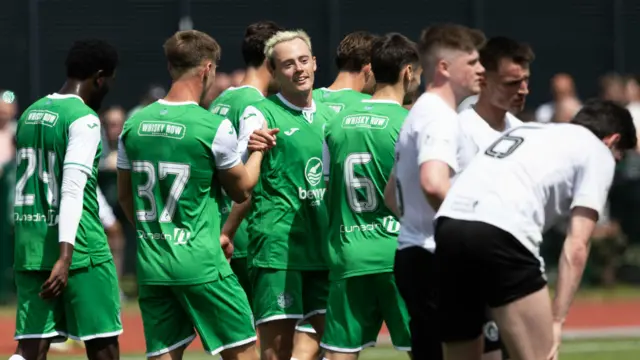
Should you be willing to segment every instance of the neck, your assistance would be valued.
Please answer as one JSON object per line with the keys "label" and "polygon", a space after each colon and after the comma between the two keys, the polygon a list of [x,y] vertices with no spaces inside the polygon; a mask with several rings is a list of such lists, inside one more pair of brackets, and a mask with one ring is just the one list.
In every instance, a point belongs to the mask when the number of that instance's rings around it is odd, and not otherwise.
{"label": "neck", "polygon": [[270,78],[270,75],[267,71],[266,75],[263,73],[266,73],[259,68],[248,67],[245,71],[245,76],[243,80],[240,85],[243,86],[251,86],[257,88],[263,95],[267,95]]}
{"label": "neck", "polygon": [[201,81],[193,79],[179,79],[174,81],[167,95],[164,100],[171,102],[184,102],[191,101],[195,102],[199,104],[202,92],[202,86]]}
{"label": "neck", "polygon": [[288,101],[292,104],[301,108],[306,108],[311,107],[313,102],[312,98],[312,94],[311,90],[307,92],[296,92],[288,93],[285,91],[281,91],[282,96]]}
{"label": "neck", "polygon": [[82,81],[77,80],[73,79],[67,79],[67,81],[63,84],[62,88],[58,92],[59,94],[72,95],[76,95],[82,98],[85,103],[87,103],[89,96],[89,92],[87,88]]}
{"label": "neck", "polygon": [[435,83],[437,82],[432,82],[427,85],[426,93],[432,93],[439,96],[455,111],[457,110],[457,107],[460,101],[456,98],[455,94],[450,84],[451,83],[446,82],[441,84]]}
{"label": "neck", "polygon": [[339,90],[349,88],[359,92],[363,91],[364,85],[364,80],[359,73],[343,71],[340,71],[332,85],[329,86],[328,89],[333,90]]}
{"label": "neck", "polygon": [[483,97],[481,93],[476,104],[475,105],[474,109],[478,115],[488,123],[490,127],[498,131],[503,131],[506,126],[505,120],[506,110],[500,109],[492,105],[487,99]]}
{"label": "neck", "polygon": [[372,96],[372,100],[390,100],[398,102],[399,104],[403,104],[403,102],[405,95],[403,84],[400,82],[397,84],[392,84],[376,83],[376,90]]}

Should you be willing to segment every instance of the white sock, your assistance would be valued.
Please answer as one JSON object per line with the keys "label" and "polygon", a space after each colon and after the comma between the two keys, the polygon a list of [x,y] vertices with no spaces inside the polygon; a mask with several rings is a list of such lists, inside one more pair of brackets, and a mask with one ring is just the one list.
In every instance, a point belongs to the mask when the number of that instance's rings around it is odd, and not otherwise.
{"label": "white sock", "polygon": [[11,360],[26,360],[25,358],[20,355],[15,354],[13,355],[8,359]]}

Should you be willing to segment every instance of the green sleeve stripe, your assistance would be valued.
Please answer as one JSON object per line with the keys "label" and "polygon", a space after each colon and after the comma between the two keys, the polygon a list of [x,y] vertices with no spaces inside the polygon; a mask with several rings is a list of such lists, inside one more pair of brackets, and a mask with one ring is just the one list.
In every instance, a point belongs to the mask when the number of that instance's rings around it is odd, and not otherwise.
{"label": "green sleeve stripe", "polygon": [[72,162],[67,162],[62,166],[64,167],[68,165],[73,165],[82,167],[89,170],[89,171],[93,171],[93,169],[83,164]]}

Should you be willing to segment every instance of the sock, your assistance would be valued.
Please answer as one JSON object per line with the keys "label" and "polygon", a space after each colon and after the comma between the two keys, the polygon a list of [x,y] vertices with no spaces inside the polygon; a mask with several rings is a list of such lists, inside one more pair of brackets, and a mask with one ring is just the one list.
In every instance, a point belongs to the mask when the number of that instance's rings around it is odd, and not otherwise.
{"label": "sock", "polygon": [[26,360],[25,358],[20,355],[15,354],[13,355],[8,359],[11,360]]}

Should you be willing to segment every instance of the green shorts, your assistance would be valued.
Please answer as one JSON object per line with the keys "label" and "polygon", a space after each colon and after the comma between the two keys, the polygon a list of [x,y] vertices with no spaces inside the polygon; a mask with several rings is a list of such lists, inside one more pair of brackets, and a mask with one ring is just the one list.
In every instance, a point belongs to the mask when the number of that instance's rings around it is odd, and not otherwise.
{"label": "green shorts", "polygon": [[238,281],[245,292],[249,301],[250,307],[252,303],[252,291],[250,279],[249,274],[248,262],[246,256],[241,258],[231,258],[230,265],[232,270],[238,279]]}
{"label": "green shorts", "polygon": [[52,300],[43,300],[38,296],[42,285],[50,275],[50,271],[16,271],[15,276],[18,303],[16,317],[15,340],[25,339],[51,338],[53,342],[65,341],[67,337],[74,339],[86,341],[98,338],[104,338],[117,336],[123,332],[120,317],[120,303],[118,282],[114,262],[110,261],[80,269],[70,271],[67,286],[59,297]]}
{"label": "green shorts", "polygon": [[257,325],[274,320],[289,319],[305,320],[315,315],[325,313],[329,286],[328,271],[312,271],[282,270],[263,268],[252,268],[250,272],[253,286],[253,310]]}
{"label": "green shorts", "polygon": [[232,274],[211,282],[194,285],[139,285],[139,302],[144,328],[147,356],[158,356],[190,343],[195,337],[195,331],[199,334],[205,351],[214,355],[226,349],[241,346],[256,341],[256,334],[248,301],[235,275]]}
{"label": "green shorts", "polygon": [[403,351],[411,351],[411,339],[409,327],[409,317],[406,306],[397,289],[393,272],[352,277],[331,282],[325,325],[325,331],[320,345],[327,350],[344,353],[351,353],[358,352],[367,347],[374,346],[384,321],[388,328],[394,348]]}

